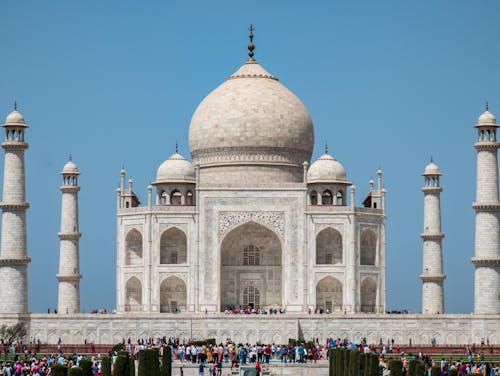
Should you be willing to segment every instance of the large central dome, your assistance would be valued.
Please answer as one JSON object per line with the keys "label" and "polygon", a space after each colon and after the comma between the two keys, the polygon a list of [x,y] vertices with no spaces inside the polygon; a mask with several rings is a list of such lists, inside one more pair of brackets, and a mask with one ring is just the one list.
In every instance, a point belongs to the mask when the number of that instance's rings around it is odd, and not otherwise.
{"label": "large central dome", "polygon": [[299,99],[253,59],[249,59],[240,69],[230,76],[201,102],[192,117],[189,133],[190,150],[193,158],[193,164],[200,165],[200,177],[202,182],[243,183],[251,181],[256,183],[281,182],[300,182],[303,178],[303,162],[310,161],[314,140],[314,133],[312,121],[306,108]]}

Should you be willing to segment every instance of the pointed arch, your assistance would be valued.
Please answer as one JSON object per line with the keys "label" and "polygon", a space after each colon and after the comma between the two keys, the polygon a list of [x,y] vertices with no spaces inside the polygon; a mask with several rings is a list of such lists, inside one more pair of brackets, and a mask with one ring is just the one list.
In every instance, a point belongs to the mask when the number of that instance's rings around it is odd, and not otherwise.
{"label": "pointed arch", "polygon": [[361,283],[361,312],[372,313],[376,312],[377,283],[375,279],[371,277],[365,277]]}
{"label": "pointed arch", "polygon": [[330,227],[329,227],[319,232],[316,238],[316,264],[342,264],[343,259],[343,255],[342,236],[340,232]]}
{"label": "pointed arch", "polygon": [[181,205],[182,203],[182,196],[181,192],[177,189],[173,189],[170,195],[170,204],[173,205]]}
{"label": "pointed arch", "polygon": [[187,239],[186,235],[183,231],[176,227],[171,227],[162,233],[160,240],[160,264],[187,264]]}
{"label": "pointed arch", "polygon": [[178,310],[183,311],[187,311],[187,290],[185,282],[177,276],[171,276],[162,281],[160,288],[160,312],[176,313]]}
{"label": "pointed arch", "polygon": [[331,276],[327,276],[322,279],[317,283],[316,288],[316,308],[319,310],[327,311],[331,312],[336,311],[341,311],[343,304],[343,286],[341,282],[337,279]]}
{"label": "pointed arch", "polygon": [[138,265],[142,264],[143,260],[143,243],[142,234],[136,229],[132,229],[127,233],[125,241],[125,265]]}
{"label": "pointed arch", "polygon": [[323,191],[322,196],[322,205],[333,205],[333,195],[331,191],[327,189],[328,190]]}
{"label": "pointed arch", "polygon": [[134,277],[130,277],[126,284],[125,291],[125,312],[137,312],[142,310],[142,285],[138,278]]}
{"label": "pointed arch", "polygon": [[317,205],[318,203],[318,196],[316,191],[314,189],[310,194],[310,204],[313,205]]}
{"label": "pointed arch", "polygon": [[375,265],[376,257],[377,240],[377,236],[372,229],[366,229],[362,231],[361,236],[360,259],[360,265]]}
{"label": "pointed arch", "polygon": [[254,221],[248,221],[230,230],[221,242],[220,276],[221,306],[222,311],[228,308],[242,306],[246,303],[251,303],[260,307],[280,307],[282,300],[282,247],[280,238],[276,233],[267,227]]}

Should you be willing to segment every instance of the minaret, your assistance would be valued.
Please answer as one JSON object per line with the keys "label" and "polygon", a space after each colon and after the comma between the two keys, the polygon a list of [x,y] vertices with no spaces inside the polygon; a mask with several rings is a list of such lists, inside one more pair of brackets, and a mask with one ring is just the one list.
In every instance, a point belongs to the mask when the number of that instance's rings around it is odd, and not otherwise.
{"label": "minaret", "polygon": [[28,146],[24,138],[24,133],[28,126],[25,122],[23,117],[18,111],[15,103],[14,111],[9,114],[3,127],[7,134],[2,146],[5,151],[3,193],[3,200],[0,204],[2,211],[2,227],[0,261],[0,313],[28,313],[27,274],[27,269],[30,259],[27,255],[26,214],[29,205],[26,201],[25,194],[25,176],[24,153]]}
{"label": "minaret", "polygon": [[481,313],[496,314],[500,313],[500,213],[498,171],[497,151],[500,146],[496,138],[496,131],[498,127],[495,116],[488,111],[488,105],[486,105],[486,111],[479,117],[478,122],[475,126],[478,132],[478,139],[474,146],[477,151],[477,161],[476,200],[473,204],[476,214],[475,239],[475,254],[471,261],[475,267],[474,313]]}
{"label": "minaret", "polygon": [[78,185],[78,178],[79,172],[76,165],[70,159],[64,167],[61,173],[63,181],[60,189],[62,193],[61,218],[61,228],[58,234],[60,241],[60,254],[59,273],[56,278],[59,280],[58,303],[58,314],[71,314],[80,312],[80,297],[79,284],[82,277],[79,271],[79,240],[80,236],[78,224],[78,193],[80,189]]}
{"label": "minaret", "polygon": [[423,240],[423,274],[419,277],[423,280],[422,293],[422,314],[429,314],[444,313],[444,291],[443,282],[446,277],[443,273],[442,248],[442,240],[444,235],[441,231],[440,196],[442,189],[439,182],[441,173],[437,165],[433,163],[431,158],[431,162],[427,165],[423,174],[425,181],[424,187],[421,189],[424,193],[424,230],[421,236]]}

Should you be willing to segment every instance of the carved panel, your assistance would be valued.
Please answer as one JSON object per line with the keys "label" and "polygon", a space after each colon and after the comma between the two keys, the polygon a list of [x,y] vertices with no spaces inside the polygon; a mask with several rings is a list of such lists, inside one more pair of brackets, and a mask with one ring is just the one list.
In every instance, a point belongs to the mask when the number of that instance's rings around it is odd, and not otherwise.
{"label": "carved panel", "polygon": [[280,211],[220,211],[218,218],[218,235],[220,240],[223,236],[223,235],[233,228],[242,223],[252,220],[266,225],[275,231],[282,239],[284,238],[285,226],[284,212]]}

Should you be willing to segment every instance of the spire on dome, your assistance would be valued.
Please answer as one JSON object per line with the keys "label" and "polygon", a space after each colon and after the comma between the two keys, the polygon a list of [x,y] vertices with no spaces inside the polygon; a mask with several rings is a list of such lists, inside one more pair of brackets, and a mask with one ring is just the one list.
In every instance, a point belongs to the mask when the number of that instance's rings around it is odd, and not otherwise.
{"label": "spire on dome", "polygon": [[17,102],[15,99],[14,104],[14,108],[13,106],[14,111],[17,111]]}
{"label": "spire on dome", "polygon": [[486,101],[485,110],[488,111],[489,111],[489,105],[488,101]]}
{"label": "spire on dome", "polygon": [[325,143],[325,154],[328,154],[328,144],[326,140]]}
{"label": "spire on dome", "polygon": [[176,140],[175,149],[175,153],[178,153],[179,152],[179,148],[178,143]]}
{"label": "spire on dome", "polygon": [[73,155],[69,154],[69,161],[72,161],[72,156]]}
{"label": "spire on dome", "polygon": [[430,158],[430,162],[433,163],[433,157],[431,154]]}
{"label": "spire on dome", "polygon": [[249,42],[248,46],[249,54],[248,52],[249,57],[248,61],[255,61],[254,57],[254,52],[255,46],[253,42],[253,36],[254,38],[253,32],[255,29],[253,25],[254,24],[251,24],[248,29],[250,31],[249,36],[250,41]]}

